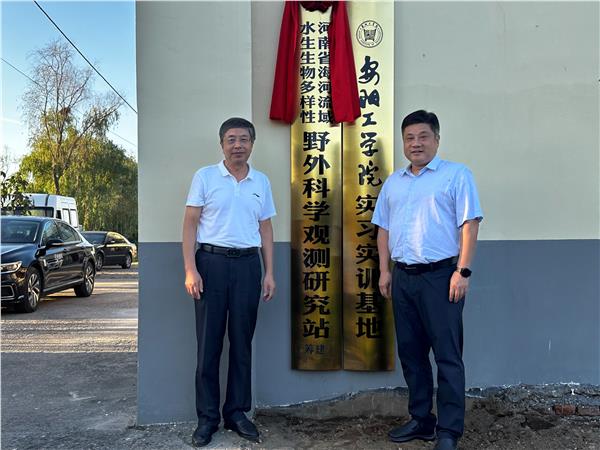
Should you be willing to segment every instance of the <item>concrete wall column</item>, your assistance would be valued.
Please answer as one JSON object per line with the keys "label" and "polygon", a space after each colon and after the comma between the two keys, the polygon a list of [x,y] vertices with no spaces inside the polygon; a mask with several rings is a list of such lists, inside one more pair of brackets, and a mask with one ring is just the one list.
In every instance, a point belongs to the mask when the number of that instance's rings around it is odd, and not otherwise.
{"label": "concrete wall column", "polygon": [[181,228],[186,196],[193,174],[199,167],[218,162],[222,156],[218,135],[219,126],[228,116],[252,117],[251,61],[251,29],[250,2],[137,2],[136,7],[137,35],[137,68],[139,123],[139,220],[140,290],[139,313],[138,424],[190,420],[195,419],[195,401],[194,378],[196,359],[193,303],[184,290],[181,251]]}

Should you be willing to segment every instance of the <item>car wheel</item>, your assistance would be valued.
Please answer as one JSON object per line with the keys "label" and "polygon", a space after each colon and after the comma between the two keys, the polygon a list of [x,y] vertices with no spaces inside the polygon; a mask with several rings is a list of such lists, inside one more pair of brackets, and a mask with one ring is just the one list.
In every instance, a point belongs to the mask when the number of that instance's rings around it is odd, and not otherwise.
{"label": "car wheel", "polygon": [[91,262],[88,262],[85,267],[84,272],[84,279],[83,283],[74,287],[75,294],[79,297],[88,297],[92,294],[94,286],[96,272],[94,266]]}
{"label": "car wheel", "polygon": [[98,253],[96,256],[96,270],[99,271],[103,268],[104,262],[104,256],[102,253]]}
{"label": "car wheel", "polygon": [[131,267],[132,261],[132,257],[130,253],[127,253],[125,260],[126,261],[122,264],[122,268],[124,269],[128,269]]}
{"label": "car wheel", "polygon": [[38,308],[39,302],[42,296],[42,279],[39,271],[35,268],[32,267],[28,269],[26,277],[26,297],[18,306],[18,311],[26,313],[32,313]]}

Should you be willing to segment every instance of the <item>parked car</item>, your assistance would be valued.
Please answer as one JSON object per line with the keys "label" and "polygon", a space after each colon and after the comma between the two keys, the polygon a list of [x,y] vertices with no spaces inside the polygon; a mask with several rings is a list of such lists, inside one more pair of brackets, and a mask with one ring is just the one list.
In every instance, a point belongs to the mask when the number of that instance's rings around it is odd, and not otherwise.
{"label": "parked car", "polygon": [[96,270],[102,269],[102,267],[110,265],[119,265],[123,268],[130,268],[133,260],[137,254],[137,249],[136,245],[132,243],[119,233],[106,231],[87,231],[81,233],[95,248]]}
{"label": "parked car", "polygon": [[22,216],[2,216],[0,220],[1,234],[0,243],[1,265],[1,305],[15,305],[20,312],[32,312],[36,310],[40,301],[44,295],[73,288],[77,297],[89,297],[93,291],[96,273],[95,266],[94,247],[81,236],[78,231],[63,221],[54,218]]}

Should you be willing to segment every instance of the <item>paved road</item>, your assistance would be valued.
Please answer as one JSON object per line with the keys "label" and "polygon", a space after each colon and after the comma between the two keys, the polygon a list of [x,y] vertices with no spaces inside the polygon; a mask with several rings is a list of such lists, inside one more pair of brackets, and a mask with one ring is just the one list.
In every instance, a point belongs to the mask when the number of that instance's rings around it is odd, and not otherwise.
{"label": "paved road", "polygon": [[71,290],[49,296],[41,304],[35,313],[21,314],[3,310],[1,322],[2,404],[2,449],[55,448],[67,449],[84,448],[110,448],[125,447],[126,439],[131,437],[128,427],[134,425],[136,411],[137,333],[138,274],[136,266],[128,270],[107,268],[98,274],[93,295],[87,298],[77,298]]}
{"label": "paved road", "polygon": [[85,298],[76,297],[72,289],[49,296],[41,302],[37,311],[31,314],[22,314],[2,310],[2,353],[22,352],[67,353],[108,352],[137,352],[137,323],[138,277],[137,266],[128,270],[107,268],[98,274],[92,296]]}

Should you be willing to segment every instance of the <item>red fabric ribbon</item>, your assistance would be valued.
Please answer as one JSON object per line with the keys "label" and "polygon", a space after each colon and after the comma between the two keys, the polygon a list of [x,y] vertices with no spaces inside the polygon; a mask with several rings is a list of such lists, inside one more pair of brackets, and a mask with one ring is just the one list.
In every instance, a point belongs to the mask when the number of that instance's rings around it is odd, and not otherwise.
{"label": "red fabric ribbon", "polygon": [[330,83],[333,123],[352,122],[361,115],[351,38],[345,1],[301,1],[293,0],[285,2],[280,34],[270,113],[270,118],[274,120],[281,120],[290,124],[296,119],[298,103],[297,95],[299,59],[299,49],[300,5],[311,11],[317,10],[324,11],[332,7],[331,19],[328,31],[330,60]]}

